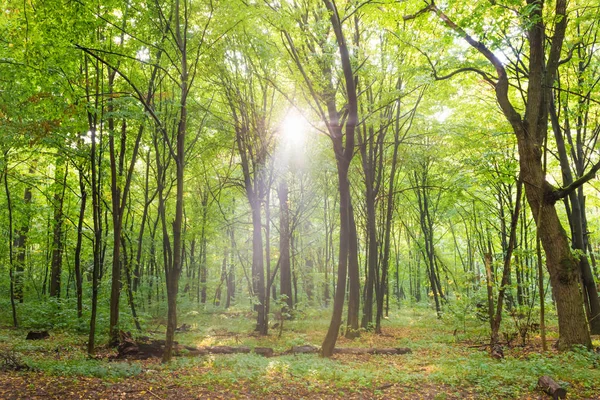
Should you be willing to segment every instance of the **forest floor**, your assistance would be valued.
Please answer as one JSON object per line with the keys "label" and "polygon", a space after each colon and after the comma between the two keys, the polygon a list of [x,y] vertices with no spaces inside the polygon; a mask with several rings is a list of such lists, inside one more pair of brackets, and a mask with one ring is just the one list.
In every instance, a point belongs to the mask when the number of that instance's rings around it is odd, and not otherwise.
{"label": "forest floor", "polygon": [[[226,399],[235,398],[290,399],[306,398],[323,399],[362,399],[367,398],[390,399],[541,399],[550,398],[536,388],[538,377],[549,375],[566,387],[569,398],[600,399],[600,354],[583,350],[559,353],[551,348],[556,336],[555,328],[551,325],[549,335],[550,351],[542,352],[538,333],[533,331],[524,346],[517,338],[504,347],[504,360],[492,359],[486,346],[486,323],[474,319],[462,320],[453,315],[438,320],[429,308],[397,309],[383,324],[383,336],[364,331],[358,339],[339,338],[338,347],[412,348],[412,353],[401,355],[336,354],[332,359],[324,359],[315,354],[288,354],[267,358],[257,354],[205,355],[181,354],[165,366],[156,357],[145,360],[109,360],[115,350],[100,348],[97,360],[87,359],[85,352],[86,335],[68,330],[51,330],[49,340],[25,341],[27,330],[0,328],[0,354],[14,354],[29,370],[0,372],[0,399]],[[265,338],[252,333],[252,314],[238,311],[225,313],[188,313],[180,322],[190,324],[191,330],[178,334],[176,339],[181,345],[196,346],[224,345],[273,348],[278,354],[298,345],[320,345],[328,324],[328,312],[312,311],[285,322],[280,337],[278,328]],[[152,338],[162,339],[164,326],[150,325]],[[516,330],[514,322],[508,319],[506,333]],[[600,345],[599,338],[595,337],[595,346]]]}

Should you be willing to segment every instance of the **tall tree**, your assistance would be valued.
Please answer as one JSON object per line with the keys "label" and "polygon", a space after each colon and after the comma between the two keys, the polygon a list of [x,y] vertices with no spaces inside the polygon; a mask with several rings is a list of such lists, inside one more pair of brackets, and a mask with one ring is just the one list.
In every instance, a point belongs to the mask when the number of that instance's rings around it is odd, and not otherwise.
{"label": "tall tree", "polygon": [[[544,157],[549,118],[549,107],[552,97],[552,91],[558,72],[569,19],[566,0],[557,0],[553,8],[540,0],[528,0],[526,5],[516,10],[516,15],[525,22],[528,51],[526,60],[517,60],[519,66],[527,69],[527,89],[522,94],[526,100],[524,114],[520,113],[509,95],[509,77],[505,65],[489,47],[469,34],[434,3],[430,3],[418,13],[405,17],[406,21],[428,10],[436,14],[445,25],[457,34],[489,62],[496,72],[495,78],[486,72],[471,66],[458,71],[476,72],[495,89],[496,100],[517,138],[521,179],[524,183],[525,193],[539,232],[541,243],[546,253],[546,260],[558,313],[560,338],[558,347],[564,350],[576,344],[591,347],[591,342],[579,284],[579,265],[571,250],[568,238],[558,216],[555,202],[567,196],[593,177],[600,168],[600,163],[596,164],[585,174],[568,186],[558,189],[546,180]],[[553,35],[548,35],[547,28],[552,29]],[[551,21],[549,28],[546,21]],[[448,78],[451,74],[441,78]]]}

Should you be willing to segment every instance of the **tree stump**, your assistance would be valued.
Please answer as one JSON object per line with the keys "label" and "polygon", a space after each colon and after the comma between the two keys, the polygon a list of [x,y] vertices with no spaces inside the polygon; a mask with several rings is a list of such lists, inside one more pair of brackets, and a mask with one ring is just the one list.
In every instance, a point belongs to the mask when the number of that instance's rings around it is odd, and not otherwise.
{"label": "tree stump", "polygon": [[492,358],[499,359],[503,359],[504,357],[503,347],[500,345],[497,344],[493,346],[491,353]]}
{"label": "tree stump", "polygon": [[563,388],[549,376],[541,376],[538,381],[538,385],[544,392],[553,397],[554,400],[561,399],[566,399],[566,389]]}
{"label": "tree stump", "polygon": [[179,333],[183,332],[187,332],[191,330],[191,326],[187,324],[183,323],[180,327],[176,328],[176,330],[175,331]]}
{"label": "tree stump", "polygon": [[48,332],[49,331],[29,331],[27,335],[26,340],[39,340],[47,338],[51,337],[50,336]]}

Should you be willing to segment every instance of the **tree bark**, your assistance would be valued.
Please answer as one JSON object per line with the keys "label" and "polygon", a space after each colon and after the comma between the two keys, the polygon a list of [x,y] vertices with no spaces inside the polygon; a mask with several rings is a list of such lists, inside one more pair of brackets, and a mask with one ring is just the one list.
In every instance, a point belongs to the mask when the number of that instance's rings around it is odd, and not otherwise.
{"label": "tree bark", "polygon": [[62,258],[63,260],[63,226],[64,214],[63,209],[67,175],[68,171],[68,167],[63,158],[57,155],[55,167],[54,212],[53,244],[52,249],[51,277],[50,284],[50,297],[60,298],[61,290]]}
{"label": "tree bark", "polygon": [[[466,31],[457,25],[432,2],[427,8],[437,14],[444,24],[458,34],[493,65],[497,74],[497,81],[493,82],[497,100],[517,139],[519,157],[520,175],[525,187],[525,194],[534,218],[542,245],[546,253],[546,259],[559,320],[559,349],[567,349],[574,345],[592,346],[579,285],[579,263],[572,254],[567,235],[558,217],[555,202],[565,195],[564,191],[555,190],[547,181],[542,157],[548,128],[548,114],[552,93],[553,84],[556,78],[568,21],[566,0],[557,0],[550,17],[555,24],[552,38],[546,37],[544,2],[530,2],[536,6],[531,9],[527,38],[529,44],[528,61],[528,80],[526,98],[526,108],[523,116],[515,109],[509,97],[509,79],[504,65],[486,45],[473,39]],[[550,51],[546,51],[548,41]]]}
{"label": "tree bark", "polygon": [[280,268],[279,272],[280,280],[280,295],[285,297],[284,301],[288,308],[283,312],[290,312],[294,306],[292,294],[291,264],[290,257],[290,235],[289,231],[290,221],[288,197],[289,191],[285,177],[281,177],[277,191],[280,205],[280,230],[279,228],[280,238],[279,246],[280,252]]}
{"label": "tree bark", "polygon": [[75,280],[76,286],[77,308],[78,319],[82,317],[83,305],[83,287],[82,289],[83,282],[81,268],[81,255],[83,235],[83,228],[87,199],[87,193],[85,185],[85,181],[83,175],[83,171],[82,168],[79,172],[79,183],[81,196],[80,201],[80,207],[77,228],[77,238],[74,258]]}

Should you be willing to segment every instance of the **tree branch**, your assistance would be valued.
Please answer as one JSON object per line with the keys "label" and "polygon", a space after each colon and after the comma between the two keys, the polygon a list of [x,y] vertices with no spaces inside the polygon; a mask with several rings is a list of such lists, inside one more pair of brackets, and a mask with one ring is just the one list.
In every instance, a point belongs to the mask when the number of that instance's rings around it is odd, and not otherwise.
{"label": "tree branch", "polygon": [[567,196],[581,186],[595,177],[597,172],[600,170],[600,161],[595,164],[592,167],[588,172],[567,186],[563,188],[554,190],[551,196],[553,201],[559,200]]}

